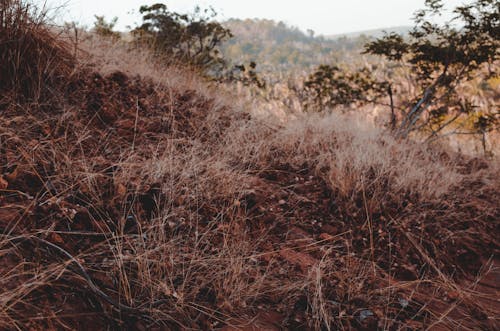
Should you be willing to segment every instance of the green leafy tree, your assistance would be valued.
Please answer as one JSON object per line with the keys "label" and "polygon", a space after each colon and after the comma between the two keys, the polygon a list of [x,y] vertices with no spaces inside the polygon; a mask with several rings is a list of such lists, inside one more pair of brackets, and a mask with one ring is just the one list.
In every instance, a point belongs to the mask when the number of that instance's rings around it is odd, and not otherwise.
{"label": "green leafy tree", "polygon": [[[405,137],[415,128],[428,128],[433,137],[463,115],[468,116],[474,112],[473,103],[460,93],[459,87],[464,83],[485,72],[490,76],[498,75],[495,70],[499,55],[498,51],[500,44],[500,2],[496,0],[477,0],[470,4],[457,7],[454,11],[455,17],[444,24],[435,23],[434,18],[441,15],[444,8],[443,2],[439,0],[425,0],[426,8],[417,12],[414,19],[415,25],[408,39],[396,34],[389,34],[365,45],[365,53],[383,56],[391,61],[397,61],[409,67],[414,74],[414,79],[422,94],[415,100],[408,100],[413,106],[403,114],[403,119],[398,128],[398,136]],[[488,115],[488,119],[473,127],[482,132],[494,129],[498,122],[498,115]]]}
{"label": "green leafy tree", "polygon": [[313,105],[318,109],[328,106],[373,103],[386,96],[390,98],[391,118],[391,126],[399,137],[407,137],[409,133],[415,130],[429,133],[429,139],[436,138],[446,128],[452,125],[459,126],[461,130],[451,130],[452,134],[476,134],[481,135],[484,149],[486,133],[498,129],[500,116],[497,108],[479,112],[473,101],[473,96],[462,93],[461,87],[481,76],[484,82],[492,78],[498,79],[498,65],[500,41],[500,3],[496,0],[476,0],[470,4],[457,7],[454,11],[454,18],[443,24],[435,23],[436,16],[440,16],[445,8],[441,0],[425,0],[426,8],[417,12],[415,16],[415,26],[407,38],[397,33],[390,33],[365,45],[364,54],[378,55],[401,67],[409,68],[409,78],[417,88],[419,95],[415,98],[408,98],[406,94],[397,95],[400,105],[396,107],[392,94],[398,91],[397,83],[390,78],[386,82],[377,80],[374,73],[367,69],[354,72],[345,72],[334,66],[320,66],[305,82],[304,86],[309,96],[308,105]]}
{"label": "green leafy tree", "polygon": [[306,109],[314,109],[321,110],[325,108],[332,108],[339,105],[347,106],[357,104],[357,105],[375,101],[378,98],[386,93],[389,84],[383,82],[379,82],[373,78],[369,70],[366,68],[361,69],[353,73],[340,69],[338,66],[320,65],[315,72],[311,74],[305,82],[304,86],[307,96],[305,103]]}
{"label": "green leafy tree", "polygon": [[193,14],[181,14],[169,11],[166,5],[160,3],[149,6],[141,6],[139,11],[143,16],[143,23],[133,31],[136,40],[141,44],[145,43],[153,48],[159,55],[166,59],[174,59],[195,66],[210,74],[218,73],[224,67],[225,61],[219,49],[221,43],[232,37],[230,30],[225,28],[219,23],[213,20],[217,14],[212,8],[203,10],[196,6]]}

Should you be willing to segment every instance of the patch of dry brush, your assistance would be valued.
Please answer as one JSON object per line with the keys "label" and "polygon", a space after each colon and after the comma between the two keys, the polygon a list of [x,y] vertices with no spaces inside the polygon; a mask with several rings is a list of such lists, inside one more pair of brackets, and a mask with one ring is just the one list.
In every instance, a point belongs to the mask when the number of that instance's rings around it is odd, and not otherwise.
{"label": "patch of dry brush", "polygon": [[[0,54],[9,63],[18,58],[16,66],[3,66],[0,118],[0,327],[7,329],[253,329],[418,329],[433,328],[494,329],[498,327],[498,308],[493,293],[484,291],[498,271],[499,180],[495,163],[453,155],[444,150],[393,139],[384,132],[347,116],[312,116],[286,121],[259,118],[235,97],[203,82],[190,72],[148,64],[146,57],[137,58],[119,45],[95,49],[86,60],[70,58],[68,48],[42,26],[28,30],[32,51],[13,53],[1,39]],[[23,15],[21,2],[6,1],[12,17]],[[35,73],[26,69],[34,59],[42,65]],[[22,26],[28,28],[31,21],[25,20]]]}

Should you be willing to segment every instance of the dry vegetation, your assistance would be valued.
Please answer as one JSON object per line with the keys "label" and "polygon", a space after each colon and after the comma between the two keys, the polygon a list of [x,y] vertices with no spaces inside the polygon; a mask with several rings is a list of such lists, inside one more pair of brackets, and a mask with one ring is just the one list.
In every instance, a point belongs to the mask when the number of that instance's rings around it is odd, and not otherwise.
{"label": "dry vegetation", "polygon": [[500,185],[498,162],[460,156],[438,147],[397,140],[361,119],[341,115],[263,116],[256,104],[206,83],[194,74],[175,67],[163,67],[145,54],[91,37],[79,46],[81,50],[75,58],[70,44],[51,34],[43,24],[33,22],[17,1],[1,1],[2,8],[13,8],[0,20],[0,281],[0,329],[45,329],[172,329],[273,330],[288,329],[335,330],[340,329],[441,330],[499,329],[498,280],[498,250]]}

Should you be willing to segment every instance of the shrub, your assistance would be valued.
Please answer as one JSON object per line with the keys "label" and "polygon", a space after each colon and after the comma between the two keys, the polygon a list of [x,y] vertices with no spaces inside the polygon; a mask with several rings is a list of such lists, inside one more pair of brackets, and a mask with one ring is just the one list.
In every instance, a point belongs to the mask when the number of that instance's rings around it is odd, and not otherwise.
{"label": "shrub", "polygon": [[243,64],[236,65],[224,75],[224,81],[231,82],[241,82],[245,86],[254,86],[260,89],[266,89],[266,84],[265,80],[260,77],[259,76],[256,70],[257,66],[255,62],[252,61],[246,66]]}
{"label": "shrub", "polygon": [[305,104],[306,108],[314,107],[320,110],[326,107],[334,107],[340,105],[348,106],[354,104],[369,102],[381,95],[387,90],[387,84],[383,82],[378,82],[371,77],[370,72],[366,67],[353,73],[343,70],[337,66],[321,65],[315,72],[308,77],[304,84],[305,89],[308,95]]}

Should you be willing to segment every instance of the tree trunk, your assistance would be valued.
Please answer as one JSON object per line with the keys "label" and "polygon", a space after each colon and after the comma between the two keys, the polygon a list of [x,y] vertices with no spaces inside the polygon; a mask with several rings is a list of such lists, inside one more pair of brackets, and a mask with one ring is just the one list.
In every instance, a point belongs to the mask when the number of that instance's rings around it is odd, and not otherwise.
{"label": "tree trunk", "polygon": [[396,127],[396,117],[394,107],[393,95],[392,86],[390,83],[388,87],[388,92],[390,100],[391,116],[391,120],[390,124],[391,126],[391,130],[394,131]]}

